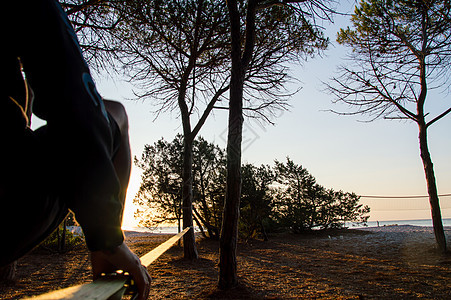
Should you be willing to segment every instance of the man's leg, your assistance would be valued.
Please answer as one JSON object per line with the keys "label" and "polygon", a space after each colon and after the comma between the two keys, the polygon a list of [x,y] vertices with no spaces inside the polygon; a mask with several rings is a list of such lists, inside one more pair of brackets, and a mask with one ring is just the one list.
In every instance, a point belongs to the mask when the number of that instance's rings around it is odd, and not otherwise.
{"label": "man's leg", "polygon": [[[2,231],[2,244],[0,260],[0,266],[7,264],[24,255],[46,238],[63,220],[68,212],[66,205],[58,195],[54,193],[55,188],[48,170],[49,160],[45,146],[47,142],[46,125],[35,132],[29,131],[20,141],[16,141],[15,145],[3,160],[2,176],[0,182],[0,202],[2,206],[0,224]],[[14,144],[10,141],[10,145]]]}

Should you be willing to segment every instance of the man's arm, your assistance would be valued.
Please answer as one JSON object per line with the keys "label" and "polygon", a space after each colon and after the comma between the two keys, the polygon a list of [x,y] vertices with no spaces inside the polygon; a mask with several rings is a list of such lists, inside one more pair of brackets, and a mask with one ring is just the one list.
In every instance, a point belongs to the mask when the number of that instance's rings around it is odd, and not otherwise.
{"label": "man's arm", "polygon": [[[147,271],[146,267],[142,266],[138,257],[127,247],[125,243],[123,243],[112,250],[95,251],[91,252],[91,259],[94,279],[99,277],[101,273],[110,273],[119,270],[127,271],[131,274],[138,288],[139,299],[147,299],[150,289],[151,278]],[[119,131],[114,138],[115,142],[117,148],[113,157],[113,164],[120,183],[119,201],[124,205],[125,203],[125,198],[130,176],[131,162],[131,154],[129,142],[128,128],[128,118],[125,109],[121,103],[113,101],[104,100],[106,110],[116,124]]]}

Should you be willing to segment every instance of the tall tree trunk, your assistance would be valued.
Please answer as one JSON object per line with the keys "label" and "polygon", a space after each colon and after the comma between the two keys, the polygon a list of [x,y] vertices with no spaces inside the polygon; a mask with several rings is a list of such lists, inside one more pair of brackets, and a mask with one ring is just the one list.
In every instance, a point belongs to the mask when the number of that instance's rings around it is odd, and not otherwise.
{"label": "tall tree trunk", "polygon": [[[193,220],[192,203],[193,199],[192,186],[193,181],[192,172],[193,148],[192,150],[193,143],[192,138],[185,136],[184,141],[183,164],[183,188],[182,193],[183,201],[182,205],[183,213],[183,228],[193,227]],[[194,228],[193,228],[185,234],[183,238],[184,244],[184,257],[187,259],[198,259],[198,254],[195,242]]]}
{"label": "tall tree trunk", "polygon": [[243,88],[241,84],[242,80],[239,75],[232,72],[230,91],[230,95],[227,151],[227,175],[226,198],[224,208],[220,239],[219,286],[223,290],[237,285],[237,271],[236,252],[238,233],[239,207],[241,192],[241,153],[242,131],[243,118],[242,113],[242,98]]}
{"label": "tall tree trunk", "polygon": [[430,154],[428,149],[427,134],[427,125],[423,122],[419,122],[419,132],[420,154],[423,164],[426,179],[432,218],[433,225],[435,237],[436,241],[441,252],[446,252],[446,240],[443,227],[438,195],[433,165]]}
{"label": "tall tree trunk", "polygon": [[242,46],[240,15],[238,8],[238,4],[236,0],[228,0],[227,3],[229,14],[231,30],[231,60],[232,64],[231,71],[229,109],[227,150],[227,180],[226,193],[220,239],[220,250],[219,277],[218,286],[222,289],[228,289],[238,284],[236,253],[238,234],[239,211],[241,192],[241,151],[243,119],[243,94],[245,73],[252,58],[253,50],[255,42],[255,16],[258,0],[249,0],[248,3],[246,17],[246,27],[244,51],[240,51]]}

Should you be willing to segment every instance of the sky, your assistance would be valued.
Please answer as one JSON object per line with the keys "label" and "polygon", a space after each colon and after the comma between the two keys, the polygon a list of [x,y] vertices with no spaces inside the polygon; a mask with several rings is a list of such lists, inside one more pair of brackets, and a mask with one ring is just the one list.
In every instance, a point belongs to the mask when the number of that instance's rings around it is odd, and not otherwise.
{"label": "sky", "polygon": [[[301,65],[293,66],[291,74],[301,82],[292,86],[292,90],[298,87],[302,87],[301,91],[292,97],[290,111],[284,112],[275,120],[277,124],[264,126],[247,119],[244,124],[243,161],[255,164],[272,164],[275,159],[282,161],[288,156],[296,163],[303,166],[316,178],[317,182],[325,187],[361,195],[396,196],[427,195],[425,178],[419,153],[418,138],[418,129],[415,123],[404,121],[377,120],[372,122],[361,122],[366,119],[361,116],[342,116],[331,113],[330,109],[347,111],[346,107],[332,103],[333,97],[325,92],[323,82],[327,82],[336,72],[338,65],[346,63],[345,58],[347,50],[335,43],[337,29],[348,25],[349,16],[336,16],[332,25],[324,25],[332,43],[322,56],[309,60]],[[114,79],[97,75],[96,80],[99,91],[103,97],[120,101],[126,106],[130,123],[130,136],[133,156],[140,157],[145,144],[152,144],[163,137],[167,140],[172,140],[177,133],[181,133],[181,122],[176,113],[170,114],[163,114],[156,119],[151,112],[154,108],[152,101],[138,101],[126,100],[133,97],[133,86],[119,78]],[[434,164],[439,194],[451,194],[451,114],[429,128],[429,146]],[[370,221],[421,219],[430,218],[430,211],[427,198],[409,199],[374,199],[362,197],[361,203],[369,205],[372,209]],[[227,131],[227,111],[216,111],[210,117],[199,133],[207,140],[225,148]],[[124,215],[123,228],[129,228],[137,225],[133,217],[134,207],[132,203],[140,183],[140,170],[133,166]],[[428,108],[435,111],[445,108],[450,96],[446,94],[429,93]],[[443,218],[451,218],[451,197],[442,197],[441,201]],[[351,2],[342,1],[341,11],[350,12]]]}

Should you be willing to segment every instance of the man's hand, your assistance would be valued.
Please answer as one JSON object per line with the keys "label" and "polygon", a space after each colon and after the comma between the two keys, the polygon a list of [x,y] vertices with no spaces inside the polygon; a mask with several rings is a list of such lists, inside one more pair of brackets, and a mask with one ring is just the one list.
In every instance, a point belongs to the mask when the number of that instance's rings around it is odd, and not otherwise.
{"label": "man's hand", "polygon": [[98,278],[103,273],[111,273],[117,270],[122,270],[130,274],[135,282],[138,290],[138,296],[137,300],[147,300],[150,290],[151,278],[146,269],[141,263],[140,259],[129,249],[125,243],[123,243],[112,251],[99,251],[91,252],[91,260],[94,280]]}

